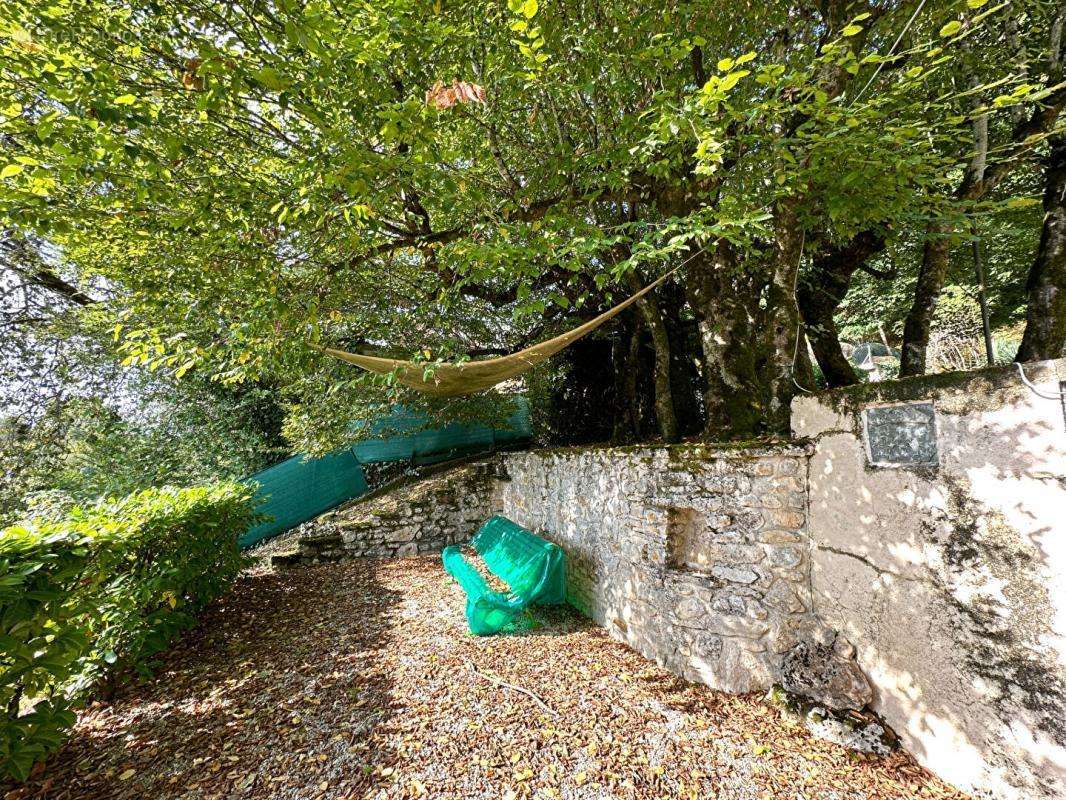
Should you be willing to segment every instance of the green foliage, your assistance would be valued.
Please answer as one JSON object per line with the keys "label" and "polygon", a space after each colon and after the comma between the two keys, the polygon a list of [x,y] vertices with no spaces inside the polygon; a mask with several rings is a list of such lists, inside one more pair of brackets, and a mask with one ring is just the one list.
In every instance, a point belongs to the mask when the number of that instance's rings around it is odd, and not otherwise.
{"label": "green foliage", "polygon": [[[926,46],[909,53],[919,72],[887,71],[884,92],[845,106],[823,84],[836,68],[868,76],[878,56],[857,51],[870,23],[858,18],[827,44],[822,20],[799,24],[789,3],[773,2],[738,17],[733,3],[684,4],[676,11],[619,1],[598,9],[533,3],[432,5],[392,0],[372,7],[356,3],[281,4],[270,11],[219,4],[156,3],[135,13],[101,1],[49,7],[14,1],[5,13],[4,87],[11,96],[0,129],[19,143],[15,173],[0,186],[0,219],[58,242],[83,275],[101,275],[119,289],[114,328],[131,362],[177,374],[201,365],[224,380],[311,371],[319,359],[302,347],[304,340],[381,340],[410,352],[429,346],[449,356],[470,340],[469,319],[454,303],[473,285],[479,298],[514,295],[519,320],[597,300],[577,273],[604,273],[601,257],[622,232],[664,255],[682,248],[674,235],[752,243],[767,229],[766,205],[804,185],[825,202],[809,215],[832,220],[838,234],[913,211],[915,188],[936,185],[941,159],[931,146],[950,127],[924,89],[949,57]],[[681,230],[659,232],[660,214],[637,232],[591,222],[586,206],[599,195],[606,209],[628,192],[668,192],[698,175],[704,192],[738,153],[744,156],[715,202],[684,218]],[[434,83],[455,77],[481,80],[489,101],[439,110],[421,99]],[[693,85],[689,62],[698,47],[717,68],[702,86]],[[415,248],[426,226],[461,233],[430,249]],[[889,29],[907,18],[901,11],[880,20]],[[532,205],[555,197],[546,213],[529,214]],[[547,269],[555,275],[549,286],[537,285]],[[789,119],[810,119],[791,133]]]}
{"label": "green foliage", "polygon": [[34,521],[0,531],[0,702],[6,711],[0,731],[0,773],[24,780],[33,766],[59,745],[74,720],[73,710],[97,688],[133,673],[148,674],[154,658],[183,630],[193,625],[197,612],[227,589],[241,566],[236,537],[258,520],[251,507],[252,489],[236,483],[206,487],[152,489],[84,509],[77,508],[58,521]]}
{"label": "green foliage", "polygon": [[234,389],[185,379],[181,384],[146,382],[131,389],[131,398],[141,407],[120,411],[100,396],[76,397],[50,403],[39,416],[25,423],[14,417],[0,419],[0,524],[15,521],[28,514],[41,514],[44,507],[58,510],[76,503],[92,503],[99,497],[125,495],[142,488],[171,484],[186,485],[243,478],[288,453],[280,438],[280,409],[268,390],[247,385]]}
{"label": "green foliage", "polygon": [[[978,218],[977,233],[986,274],[991,325],[994,331],[1012,329],[1024,321],[1026,276],[1035,255],[1042,215],[1039,205],[1010,203],[1009,198],[1039,191],[1040,171],[1031,167],[1021,169],[985,206],[987,211]],[[903,331],[903,321],[911,303],[924,243],[920,229],[901,230],[872,265],[881,274],[888,274],[887,278],[858,272],[840,311],[840,334],[844,340],[855,343],[880,340],[879,323],[892,344],[898,345]],[[953,245],[947,281],[941,300],[949,309],[936,312],[933,330],[942,330],[944,325],[958,319],[960,293],[976,299],[976,278],[971,236],[958,236]],[[980,338],[980,323],[971,304],[964,318],[972,338]],[[1021,335],[1015,331],[1012,336],[1016,341]]]}
{"label": "green foliage", "polygon": [[[300,449],[320,449],[323,426],[336,440],[356,411],[404,400],[390,382],[339,371],[306,345],[321,342],[434,361],[526,345],[554,323],[602,309],[619,295],[618,279],[639,266],[647,276],[686,263],[678,278],[709,325],[750,283],[760,297],[785,236],[802,231],[802,260],[868,229],[911,244],[932,217],[962,218],[976,209],[950,197],[973,152],[972,118],[987,114],[993,142],[1050,99],[1041,60],[1057,5],[953,2],[914,4],[869,2],[685,2],[427,3],[402,0],[248,4],[162,0],[148,4],[11,0],[0,8],[0,225],[51,243],[64,275],[107,296],[92,313],[112,332],[127,364],[177,377],[198,374],[228,383],[264,381],[286,395],[289,435]],[[478,85],[480,98],[441,104],[426,97],[452,81]],[[991,148],[988,162],[1025,156],[1043,145],[1039,134],[1016,148]],[[704,365],[726,363],[707,337]],[[754,375],[746,354],[735,371]],[[686,262],[696,247],[710,257]]]}

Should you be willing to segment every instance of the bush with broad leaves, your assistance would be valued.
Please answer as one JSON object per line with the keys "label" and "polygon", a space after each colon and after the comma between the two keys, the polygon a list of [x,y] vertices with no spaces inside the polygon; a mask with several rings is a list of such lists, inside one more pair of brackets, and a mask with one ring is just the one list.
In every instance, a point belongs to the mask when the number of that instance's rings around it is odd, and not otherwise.
{"label": "bush with broad leaves", "polygon": [[206,487],[151,489],[84,509],[76,508],[60,520],[37,520],[0,530],[0,703],[5,711],[0,732],[0,773],[23,781],[35,765],[60,745],[75,719],[73,709],[97,692],[108,691],[124,676],[150,673],[153,657],[166,648],[176,635],[193,624],[199,611],[229,587],[242,566],[236,538],[256,522],[252,488],[239,484],[220,484]]}

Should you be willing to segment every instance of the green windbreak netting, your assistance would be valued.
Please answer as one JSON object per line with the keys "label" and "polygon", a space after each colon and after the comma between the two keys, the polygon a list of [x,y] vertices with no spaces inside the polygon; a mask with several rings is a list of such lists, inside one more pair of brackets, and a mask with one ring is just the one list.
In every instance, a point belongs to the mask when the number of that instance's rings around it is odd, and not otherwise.
{"label": "green windbreak netting", "polygon": [[283,532],[367,491],[367,485],[361,464],[349,448],[315,459],[306,459],[302,456],[296,456],[247,478],[245,482],[256,482],[259,487],[257,497],[264,499],[258,510],[272,519],[255,526],[239,539],[240,546],[245,547]]}
{"label": "green windbreak netting", "polygon": [[284,532],[366,492],[368,488],[361,464],[389,462],[433,463],[499,447],[506,447],[529,439],[531,434],[528,405],[524,398],[516,398],[517,409],[508,420],[506,428],[495,429],[481,424],[449,424],[437,429],[424,429],[427,417],[400,408],[371,427],[372,437],[318,459],[310,459],[298,455],[249,477],[244,481],[258,484],[259,511],[272,519],[253,528],[240,538],[240,546],[246,547]]}
{"label": "green windbreak netting", "polygon": [[[377,463],[395,461],[411,461],[417,464],[431,463],[498,447],[504,447],[530,439],[531,433],[528,404],[525,398],[516,398],[517,409],[508,419],[506,428],[494,429],[486,425],[454,423],[435,429],[424,429],[426,417],[421,414],[400,409],[371,426],[373,436],[354,445],[353,449],[362,463]],[[392,435],[383,435],[385,431],[392,431]]]}

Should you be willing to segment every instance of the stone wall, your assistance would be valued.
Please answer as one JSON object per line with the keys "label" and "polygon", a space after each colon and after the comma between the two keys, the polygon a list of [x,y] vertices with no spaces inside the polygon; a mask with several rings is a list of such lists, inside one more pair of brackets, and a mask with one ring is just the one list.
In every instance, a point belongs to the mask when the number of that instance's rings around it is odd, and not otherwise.
{"label": "stone wall", "polygon": [[939,776],[976,794],[1009,800],[1066,798],[1066,405],[1058,393],[1066,387],[1066,360],[1026,367],[1034,390],[1011,368],[906,380],[799,398],[793,404],[794,443],[770,447],[691,446],[575,449],[507,454],[328,514],[306,530],[290,559],[408,555],[467,540],[487,516],[500,512],[562,546],[568,555],[568,599],[625,643],[684,677],[733,693],[778,685],[832,709],[872,707],[896,730],[906,747]]}
{"label": "stone wall", "polygon": [[469,464],[419,480],[403,482],[341,506],[299,527],[287,543],[281,544],[271,556],[271,562],[278,566],[289,566],[300,563],[367,557],[374,558],[404,557],[428,552],[438,552],[450,544],[467,541],[491,513],[492,495],[499,464],[495,459]]}
{"label": "stone wall", "polygon": [[545,451],[511,454],[502,459],[507,479],[499,484],[493,508],[560,545],[567,553],[569,601],[642,654],[685,677],[731,693],[764,689],[804,673],[802,690],[830,706],[861,708],[869,698],[869,687],[849,658],[851,652],[812,616],[806,484],[808,451],[802,446],[747,448],[680,446]]}
{"label": "stone wall", "polygon": [[[813,612],[856,645],[858,661],[875,687],[874,708],[894,727],[908,749],[938,775],[964,789],[1017,799],[1066,797],[1066,409],[1058,394],[1066,384],[1066,360],[1025,367],[1036,391],[1026,387],[1013,367],[900,381],[796,399],[792,407],[795,434],[811,439],[809,533],[812,545]],[[879,421],[890,418],[896,422],[884,428]]]}

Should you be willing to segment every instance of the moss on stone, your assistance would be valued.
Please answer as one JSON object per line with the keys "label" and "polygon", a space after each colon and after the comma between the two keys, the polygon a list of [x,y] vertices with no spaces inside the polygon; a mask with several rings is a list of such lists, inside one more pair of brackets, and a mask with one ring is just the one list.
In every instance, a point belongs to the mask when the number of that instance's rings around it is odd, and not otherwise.
{"label": "moss on stone", "polygon": [[963,414],[994,410],[1025,396],[1027,388],[1019,382],[1014,366],[994,366],[976,370],[942,373],[875,383],[860,384],[818,394],[815,399],[832,408],[836,413],[857,415],[863,407],[871,404],[936,400],[940,411],[952,414]]}
{"label": "moss on stone", "polygon": [[670,466],[674,468],[695,465],[699,462],[717,458],[727,458],[735,460],[755,459],[793,454],[801,456],[809,444],[807,439],[756,439],[752,440],[686,443],[667,445],[644,444],[634,445],[586,445],[570,447],[545,448],[528,451],[529,455],[540,457],[572,457],[586,454],[621,455],[640,458],[649,462],[660,452],[665,452]]}

